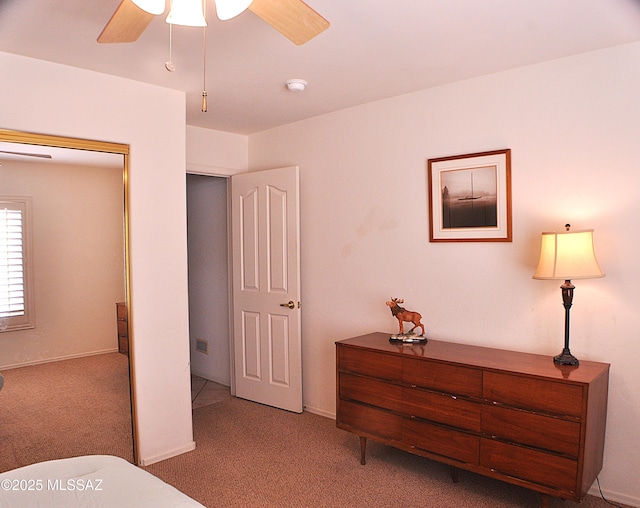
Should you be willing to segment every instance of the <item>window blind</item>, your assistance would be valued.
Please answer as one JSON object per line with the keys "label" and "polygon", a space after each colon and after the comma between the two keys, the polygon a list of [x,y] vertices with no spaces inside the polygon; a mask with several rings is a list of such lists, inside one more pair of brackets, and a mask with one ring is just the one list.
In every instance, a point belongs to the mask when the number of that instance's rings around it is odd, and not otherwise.
{"label": "window blind", "polygon": [[24,259],[23,210],[4,207],[0,209],[0,318],[23,316],[25,312]]}

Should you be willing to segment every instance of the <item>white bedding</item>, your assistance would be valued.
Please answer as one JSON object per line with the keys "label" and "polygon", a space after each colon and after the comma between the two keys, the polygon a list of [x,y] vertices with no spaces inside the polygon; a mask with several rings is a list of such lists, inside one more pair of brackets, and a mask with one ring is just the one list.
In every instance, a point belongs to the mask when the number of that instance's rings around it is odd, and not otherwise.
{"label": "white bedding", "polygon": [[88,508],[92,507],[125,508],[205,508],[201,504],[149,473],[118,457],[101,455],[92,455],[42,462],[20,468],[0,474],[0,508],[41,508]]}

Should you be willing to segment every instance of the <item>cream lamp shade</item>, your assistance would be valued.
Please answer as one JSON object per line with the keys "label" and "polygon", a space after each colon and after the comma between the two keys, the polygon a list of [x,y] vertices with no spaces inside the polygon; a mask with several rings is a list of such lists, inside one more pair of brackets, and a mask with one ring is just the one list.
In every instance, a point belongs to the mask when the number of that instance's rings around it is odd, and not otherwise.
{"label": "cream lamp shade", "polygon": [[208,25],[204,16],[203,0],[172,0],[170,11],[166,19],[167,23],[176,25],[198,27],[204,27]]}
{"label": "cream lamp shade", "polygon": [[561,232],[542,232],[542,241],[538,266],[533,276],[534,279],[553,279],[564,280],[596,278],[605,276],[596,259],[593,241],[593,229]]}

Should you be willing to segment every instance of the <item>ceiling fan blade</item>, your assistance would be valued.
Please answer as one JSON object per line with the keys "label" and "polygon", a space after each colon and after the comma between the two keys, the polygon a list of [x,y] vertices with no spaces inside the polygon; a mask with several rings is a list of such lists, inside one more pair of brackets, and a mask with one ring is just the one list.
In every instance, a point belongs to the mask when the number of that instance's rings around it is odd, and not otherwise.
{"label": "ceiling fan blade", "polygon": [[26,156],[31,157],[42,158],[51,159],[52,157],[51,155],[47,154],[34,153],[20,152],[1,150],[0,149],[0,153],[19,156]]}
{"label": "ceiling fan blade", "polygon": [[330,23],[314,10],[301,0],[254,0],[249,7],[251,11],[297,45],[302,45],[329,27]]}
{"label": "ceiling fan blade", "polygon": [[122,0],[120,4],[99,36],[97,40],[100,43],[108,43],[131,42],[136,41],[155,16],[141,9],[130,0]]}

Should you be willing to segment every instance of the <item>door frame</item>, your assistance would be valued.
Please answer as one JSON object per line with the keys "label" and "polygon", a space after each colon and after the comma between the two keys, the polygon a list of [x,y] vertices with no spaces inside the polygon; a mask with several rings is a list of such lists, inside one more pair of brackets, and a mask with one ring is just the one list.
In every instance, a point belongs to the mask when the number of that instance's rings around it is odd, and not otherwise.
{"label": "door frame", "polygon": [[229,314],[228,313],[229,345],[229,354],[230,394],[236,397],[235,345],[234,336],[235,332],[234,321],[234,309],[233,273],[232,202],[232,189],[231,180],[233,176],[252,172],[250,171],[241,171],[229,173],[224,169],[214,166],[207,166],[191,164],[187,163],[185,178],[188,174],[220,178],[224,178],[226,182],[227,235],[227,261],[228,289],[227,293]]}

